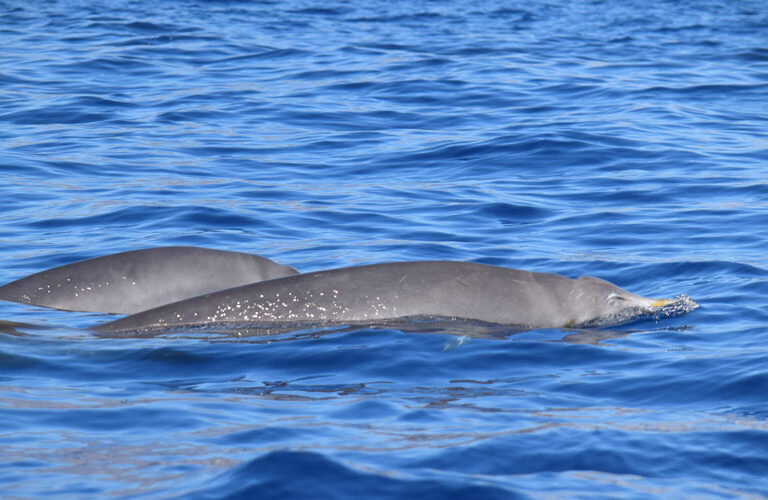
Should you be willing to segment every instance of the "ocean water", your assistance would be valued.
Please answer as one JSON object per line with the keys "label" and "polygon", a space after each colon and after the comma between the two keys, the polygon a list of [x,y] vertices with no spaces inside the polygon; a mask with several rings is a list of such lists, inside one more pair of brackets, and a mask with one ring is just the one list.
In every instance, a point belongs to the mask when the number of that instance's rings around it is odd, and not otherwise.
{"label": "ocean water", "polygon": [[686,293],[702,306],[687,316],[582,332],[548,329],[476,339],[458,323],[454,331],[412,332],[380,328],[304,330],[270,337],[178,332],[147,338],[101,338],[88,328],[115,317],[0,302],[0,490],[4,498],[103,498],[200,499],[247,498],[768,498],[768,11],[762,1],[392,1],[161,1],[0,0],[0,284],[72,261],[138,248],[182,244],[257,253],[304,271],[387,261],[449,259],[607,279],[637,294],[665,297]]}

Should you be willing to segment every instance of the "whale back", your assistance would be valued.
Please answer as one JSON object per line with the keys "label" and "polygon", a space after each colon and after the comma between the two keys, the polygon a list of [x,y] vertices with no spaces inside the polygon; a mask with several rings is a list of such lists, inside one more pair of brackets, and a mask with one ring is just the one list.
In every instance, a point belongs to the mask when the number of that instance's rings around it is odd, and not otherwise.
{"label": "whale back", "polygon": [[248,285],[201,296],[149,310],[102,325],[98,329],[104,331],[134,330],[218,323],[245,323],[268,325],[292,323],[309,324],[371,323],[409,317],[431,317],[471,319],[491,323],[517,325],[528,328],[561,326],[568,318],[562,307],[562,294],[567,294],[573,280],[554,274],[523,271],[475,263],[432,261],[379,264],[308,273]]}
{"label": "whale back", "polygon": [[640,297],[597,278],[585,277],[574,280],[557,274],[532,272],[474,263],[437,261],[367,265],[294,275],[223,290],[155,308],[100,325],[96,329],[103,332],[138,331],[202,325],[243,325],[249,328],[280,330],[293,327],[348,324],[388,324],[392,321],[425,318],[467,319],[524,329],[543,328],[572,328],[620,323],[654,307],[671,302]]}
{"label": "whale back", "polygon": [[185,246],[170,246],[124,252],[77,262],[34,274],[0,287],[0,300],[75,311],[129,314],[211,292],[265,280],[297,274],[297,270],[257,255],[228,251]]}

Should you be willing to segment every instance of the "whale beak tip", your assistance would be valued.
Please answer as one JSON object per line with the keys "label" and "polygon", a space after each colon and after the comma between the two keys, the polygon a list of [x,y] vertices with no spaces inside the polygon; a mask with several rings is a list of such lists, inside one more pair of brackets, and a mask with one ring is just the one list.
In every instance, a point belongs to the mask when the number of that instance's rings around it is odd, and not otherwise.
{"label": "whale beak tip", "polygon": [[654,308],[658,308],[666,306],[670,304],[672,304],[677,301],[674,299],[653,299],[651,303],[650,302],[650,306]]}
{"label": "whale beak tip", "polygon": [[672,299],[652,299],[650,306],[652,309],[663,310],[672,313],[687,313],[692,311],[700,306],[686,295],[684,294]]}

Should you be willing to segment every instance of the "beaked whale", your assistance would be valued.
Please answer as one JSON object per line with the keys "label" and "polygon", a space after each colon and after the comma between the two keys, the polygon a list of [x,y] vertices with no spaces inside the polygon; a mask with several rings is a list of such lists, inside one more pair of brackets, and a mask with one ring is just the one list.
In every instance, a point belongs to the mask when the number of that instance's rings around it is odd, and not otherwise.
{"label": "beaked whale", "polygon": [[296,270],[257,255],[187,246],[169,246],[123,252],[81,261],[37,273],[0,287],[0,300],[75,311],[130,314],[207,293],[274,278],[296,274]]}
{"label": "beaked whale", "polygon": [[688,312],[698,306],[685,296],[675,299],[652,299],[633,294],[603,280],[592,277],[569,278],[555,274],[524,271],[476,263],[441,261],[421,261],[378,264],[343,268],[282,277],[206,294],[140,312],[96,327],[101,332],[136,331],[219,324],[311,326],[341,324],[374,324],[402,318],[460,318],[527,329],[542,328],[586,328],[620,324],[641,316],[658,314],[661,310],[670,316]]}

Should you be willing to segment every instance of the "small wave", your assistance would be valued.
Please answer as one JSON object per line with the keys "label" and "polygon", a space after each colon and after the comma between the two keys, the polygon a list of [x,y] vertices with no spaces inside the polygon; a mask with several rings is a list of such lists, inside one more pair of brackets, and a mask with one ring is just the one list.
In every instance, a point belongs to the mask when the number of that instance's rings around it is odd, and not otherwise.
{"label": "small wave", "polygon": [[423,498],[471,498],[500,499],[521,498],[516,493],[500,486],[490,485],[487,480],[473,481],[465,477],[419,478],[384,470],[380,471],[343,462],[327,454],[302,451],[275,450],[237,466],[207,484],[210,489],[183,497],[191,500],[201,498],[235,499],[256,497],[264,499],[306,498],[343,500],[365,498],[374,499],[410,497]]}

